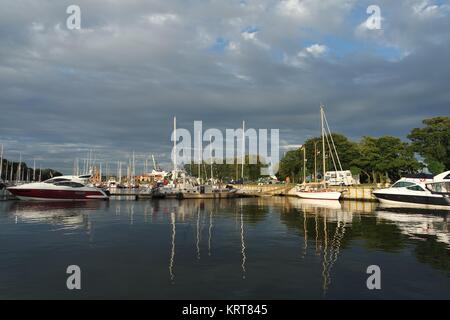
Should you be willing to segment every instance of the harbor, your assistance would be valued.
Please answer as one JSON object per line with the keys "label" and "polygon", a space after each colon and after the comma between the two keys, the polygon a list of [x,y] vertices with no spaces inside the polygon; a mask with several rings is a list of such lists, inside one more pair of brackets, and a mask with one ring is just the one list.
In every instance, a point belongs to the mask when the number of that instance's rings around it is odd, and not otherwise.
{"label": "harbor", "polygon": [[[172,319],[282,318],[281,313],[298,314],[304,299],[307,309],[315,299],[323,306],[336,299],[340,306],[344,300],[450,300],[450,37],[450,5],[442,0],[404,0],[372,2],[349,0],[322,1],[302,0],[166,1],[118,1],[96,0],[67,3],[63,1],[21,0],[1,7],[0,26],[0,300],[146,300],[146,311]],[[322,308],[336,316],[336,308]]]}

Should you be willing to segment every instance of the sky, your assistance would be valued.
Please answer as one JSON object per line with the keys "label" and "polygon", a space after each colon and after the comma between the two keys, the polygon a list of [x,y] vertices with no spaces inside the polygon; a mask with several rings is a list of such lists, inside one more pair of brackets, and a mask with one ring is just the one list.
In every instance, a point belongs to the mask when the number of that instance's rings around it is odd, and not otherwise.
{"label": "sky", "polygon": [[[404,139],[411,129],[420,126],[424,118],[449,114],[450,100],[450,1],[422,0],[382,0],[374,2],[361,0],[156,0],[149,1],[89,0],[68,1],[21,0],[0,0],[0,143],[4,145],[6,159],[19,160],[19,153],[29,165],[35,158],[39,165],[71,173],[75,158],[84,158],[91,149],[98,161],[127,161],[131,152],[135,150],[138,168],[151,153],[163,165],[170,163],[172,120],[176,115],[178,126],[192,131],[194,120],[202,120],[204,128],[239,128],[243,119],[249,128],[280,129],[281,152],[300,144],[306,139],[320,134],[319,105],[324,104],[331,129],[354,139],[367,135],[394,135]],[[67,7],[75,4],[81,8],[81,30],[67,29]],[[380,29],[369,28],[366,22],[372,14],[366,8],[375,4],[381,9]]]}

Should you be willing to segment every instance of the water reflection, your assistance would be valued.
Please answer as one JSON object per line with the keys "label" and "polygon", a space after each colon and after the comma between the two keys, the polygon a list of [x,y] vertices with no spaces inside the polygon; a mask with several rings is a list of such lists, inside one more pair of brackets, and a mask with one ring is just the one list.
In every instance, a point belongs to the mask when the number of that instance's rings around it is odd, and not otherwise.
{"label": "water reflection", "polygon": [[[303,257],[308,257],[308,246],[311,236],[314,240],[315,248],[314,253],[321,257],[323,293],[326,294],[331,284],[332,267],[336,264],[341,250],[351,248],[354,240],[363,239],[369,249],[380,249],[387,252],[397,252],[406,248],[410,242],[415,244],[415,252],[419,261],[426,262],[450,274],[450,255],[449,212],[421,209],[382,207],[374,203],[362,203],[354,202],[334,203],[324,201],[320,202],[293,198],[288,198],[283,207],[285,215],[281,215],[281,220],[290,228],[296,228],[303,238]],[[293,216],[292,212],[297,212],[298,216]],[[299,219],[303,224],[298,227]]]}
{"label": "water reflection", "polygon": [[241,263],[242,271],[242,278],[245,279],[246,267],[245,268],[246,260],[246,256],[245,249],[246,251],[244,236],[244,223],[242,206],[242,202],[241,200],[240,215],[240,234],[241,244],[242,264]]}
{"label": "water reflection", "polygon": [[197,215],[196,232],[196,243],[197,255],[197,259],[200,259],[200,232],[199,228],[200,220],[200,208],[198,208],[197,211]]}
{"label": "water reflection", "polygon": [[450,236],[448,228],[448,217],[447,212],[429,210],[417,209],[412,213],[410,213],[409,209],[400,208],[380,207],[376,212],[376,216],[381,221],[386,221],[395,224],[400,230],[402,234],[406,235],[411,239],[423,240],[426,237],[435,236],[436,241],[444,243],[450,247]]}
{"label": "water reflection", "polygon": [[171,249],[169,267],[169,268],[170,279],[173,284],[175,278],[174,269],[175,249],[176,226],[176,216],[174,212],[170,213],[171,219],[172,232],[171,241]]}
{"label": "water reflection", "polygon": [[212,236],[213,218],[213,213],[214,212],[210,211],[209,220],[208,237],[208,256],[211,256],[211,244]]}
{"label": "water reflection", "polygon": [[46,223],[57,226],[67,230],[83,228],[90,232],[92,228],[91,222],[89,218],[89,213],[108,208],[108,202],[98,201],[86,201],[64,202],[30,202],[12,201],[7,203],[6,209],[9,214],[14,216],[15,223]]}
{"label": "water reflection", "polygon": [[[79,257],[88,256],[89,262],[107,272],[110,268],[127,271],[125,277],[147,277],[139,267],[148,272],[150,265],[156,288],[163,288],[163,292],[207,290],[217,287],[226,294],[249,294],[244,298],[253,298],[252,294],[260,294],[262,287],[272,288],[279,296],[296,298],[296,293],[308,290],[315,293],[315,297],[336,297],[338,286],[347,281],[346,269],[358,268],[365,276],[365,269],[374,258],[397,263],[408,263],[408,267],[417,265],[417,271],[424,265],[433,267],[437,280],[442,275],[450,277],[450,257],[449,212],[380,207],[372,203],[311,201],[294,198],[272,198],[221,200],[181,200],[86,202],[60,202],[50,203],[28,202],[10,202],[1,204],[0,221],[8,220],[9,231],[7,240],[21,244],[22,253],[36,249],[28,240],[17,235],[19,228],[27,228],[28,233],[37,232],[29,226],[33,223],[39,224],[41,246],[36,250],[53,250],[56,238],[61,246],[61,251],[71,261],[70,250],[82,250],[86,237],[76,238],[76,234],[92,233],[92,226],[96,225],[96,243],[91,237],[88,249],[102,256],[84,255],[85,251],[79,251],[74,256]],[[44,230],[54,231],[56,225],[58,230],[69,228],[74,237],[59,237],[59,233],[53,231],[46,244]],[[114,268],[102,261],[113,255]],[[21,250],[0,250],[6,262],[6,255]],[[75,238],[78,246],[64,246]],[[17,256],[14,261],[27,258]],[[214,298],[226,298],[214,294]],[[136,263],[130,263],[137,256]],[[83,232],[73,232],[78,228]],[[306,282],[310,287],[303,287]],[[275,294],[269,298],[279,297]]]}

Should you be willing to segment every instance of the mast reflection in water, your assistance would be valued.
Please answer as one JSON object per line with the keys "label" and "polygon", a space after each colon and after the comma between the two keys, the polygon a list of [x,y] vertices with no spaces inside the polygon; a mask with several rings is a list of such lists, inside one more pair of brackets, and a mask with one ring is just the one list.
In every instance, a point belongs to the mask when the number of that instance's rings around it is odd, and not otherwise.
{"label": "mast reflection in water", "polygon": [[[275,198],[215,200],[181,200],[35,203],[31,202],[0,202],[0,242],[0,298],[86,298],[223,299],[386,298],[450,298],[450,257],[449,212],[380,207],[371,203],[345,202],[317,202],[293,198]],[[82,291],[68,291],[65,286],[67,265],[78,264],[82,271]],[[367,290],[367,267],[374,264],[380,266],[382,274],[382,290]]]}

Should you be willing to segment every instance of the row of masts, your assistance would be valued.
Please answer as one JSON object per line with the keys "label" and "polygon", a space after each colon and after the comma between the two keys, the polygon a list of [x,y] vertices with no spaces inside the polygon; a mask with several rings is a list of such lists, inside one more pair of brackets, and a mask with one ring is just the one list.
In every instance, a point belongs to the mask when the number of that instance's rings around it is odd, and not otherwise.
{"label": "row of masts", "polygon": [[[137,172],[136,165],[136,155],[134,151],[130,154],[128,161],[102,161],[96,158],[91,149],[85,159],[75,158],[73,166],[73,175],[77,176],[91,174],[97,177],[98,182],[102,182],[105,176],[107,180],[115,177],[118,183],[126,182],[130,183],[135,181]],[[149,173],[151,168],[150,161],[150,157],[146,157],[143,162],[143,173]],[[151,157],[152,168],[155,172],[160,170],[156,162],[153,153]],[[111,165],[117,168],[110,170]],[[80,167],[80,160],[82,160],[82,164]]]}
{"label": "row of masts", "polygon": [[[0,143],[0,181],[18,184],[24,182],[32,182],[41,181],[42,177],[42,169],[40,168],[36,169],[36,161],[37,160],[33,159],[33,168],[28,168],[27,166],[23,166],[22,155],[23,154],[19,153],[19,163],[9,160],[5,161],[4,152],[4,145]],[[4,161],[6,163],[6,167],[3,171]]]}
{"label": "row of masts", "polygon": [[[174,131],[173,140],[173,169],[175,172],[179,170],[177,160],[177,127],[176,116],[173,119],[173,127]],[[245,154],[245,121],[242,121],[242,126],[241,149],[241,172],[240,177],[243,182],[244,178]],[[198,177],[199,181],[202,181],[201,171],[201,166],[203,162],[202,153],[202,141],[201,132],[198,132],[197,143],[198,141],[199,150],[196,150],[198,155],[197,163],[198,167]],[[210,178],[212,182],[214,180],[213,167],[214,161],[212,153],[212,148],[210,148]],[[210,146],[212,143],[212,135],[209,138]],[[206,170],[205,168],[205,177],[207,177]]]}

